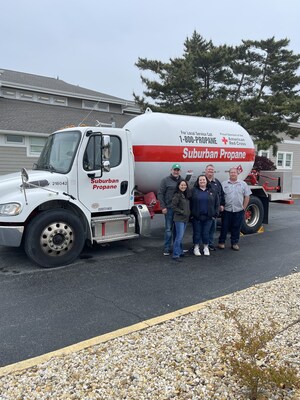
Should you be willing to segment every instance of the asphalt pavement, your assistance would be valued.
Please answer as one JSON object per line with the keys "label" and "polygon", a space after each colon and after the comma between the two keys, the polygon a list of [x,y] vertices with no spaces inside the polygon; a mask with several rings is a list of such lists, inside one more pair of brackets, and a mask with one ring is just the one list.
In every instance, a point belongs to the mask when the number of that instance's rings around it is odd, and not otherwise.
{"label": "asphalt pavement", "polygon": [[[163,232],[163,216],[157,216],[153,221],[152,233],[150,237],[115,243],[84,250],[81,258],[71,265],[54,269],[42,269],[32,264],[26,257],[21,249],[0,248],[1,265],[0,270],[0,367],[40,355],[138,322],[246,288],[255,284],[272,280],[299,270],[300,250],[299,242],[300,220],[300,200],[296,200],[294,205],[270,204],[269,225],[264,225],[264,232],[241,237],[241,250],[237,252],[231,250],[229,244],[226,249],[212,252],[210,257],[187,255],[182,263],[175,263],[171,258],[162,256]],[[185,248],[191,248],[191,227],[189,227],[185,239]]]}

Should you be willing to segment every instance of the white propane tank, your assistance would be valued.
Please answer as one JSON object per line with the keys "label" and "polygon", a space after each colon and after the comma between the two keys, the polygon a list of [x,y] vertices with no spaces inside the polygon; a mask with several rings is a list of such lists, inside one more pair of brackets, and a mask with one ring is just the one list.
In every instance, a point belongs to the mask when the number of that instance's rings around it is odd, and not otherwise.
{"label": "white propane tank", "polygon": [[253,142],[247,131],[238,124],[227,120],[152,112],[148,108],[145,114],[135,117],[126,124],[124,128],[129,130],[132,134],[133,150],[135,161],[135,180],[138,190],[144,193],[152,191],[157,192],[162,178],[169,174],[174,163],[179,163],[182,169],[181,176],[185,178],[186,176],[191,177],[191,182],[195,181],[198,175],[204,172],[206,165],[213,164],[216,172],[215,176],[222,182],[228,178],[228,172],[231,167],[238,167],[239,179],[245,179],[251,170],[255,159],[255,150]]}

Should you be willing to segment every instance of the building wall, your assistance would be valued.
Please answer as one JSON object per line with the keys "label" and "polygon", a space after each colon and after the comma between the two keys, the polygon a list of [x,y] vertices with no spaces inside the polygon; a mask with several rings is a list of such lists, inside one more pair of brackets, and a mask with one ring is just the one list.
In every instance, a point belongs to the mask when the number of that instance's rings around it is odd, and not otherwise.
{"label": "building wall", "polygon": [[287,152],[291,152],[293,154],[292,163],[293,178],[292,181],[292,193],[298,195],[300,194],[300,141],[298,140],[288,140],[281,144],[280,143],[279,151]]}
{"label": "building wall", "polygon": [[140,111],[133,101],[129,101],[66,83],[61,80],[14,71],[1,69],[0,74],[0,175],[18,171],[23,167],[31,169],[34,162],[36,162],[47,137],[50,133],[69,125],[77,126],[81,124],[95,126],[113,126],[121,128]]}
{"label": "building wall", "polygon": [[23,167],[27,169],[32,169],[33,163],[37,161],[38,157],[27,157],[27,149],[24,147],[0,146],[0,176],[5,174],[19,171]]}
{"label": "building wall", "polygon": [[[292,169],[280,169],[280,171],[288,170],[288,171],[292,170],[293,177],[292,180],[292,193],[296,195],[300,195],[300,142],[299,138],[294,139],[283,138],[283,142],[278,145],[278,152],[292,153]],[[277,164],[277,157],[272,155],[272,149],[270,149],[270,154],[269,158],[273,161],[276,166]]]}
{"label": "building wall", "polygon": [[284,143],[279,145],[279,151],[289,152],[293,153],[293,159],[292,164],[293,174],[299,176],[300,176],[300,141],[298,140],[286,140]]}

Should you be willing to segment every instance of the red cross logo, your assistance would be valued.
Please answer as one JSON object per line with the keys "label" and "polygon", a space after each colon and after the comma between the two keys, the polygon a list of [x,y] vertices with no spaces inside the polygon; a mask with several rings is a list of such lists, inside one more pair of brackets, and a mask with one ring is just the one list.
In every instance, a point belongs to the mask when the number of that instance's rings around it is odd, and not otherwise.
{"label": "red cross logo", "polygon": [[239,165],[237,168],[238,175],[239,173],[240,175],[243,171],[242,165]]}
{"label": "red cross logo", "polygon": [[229,140],[225,137],[223,137],[222,140],[222,142],[226,145],[228,141]]}

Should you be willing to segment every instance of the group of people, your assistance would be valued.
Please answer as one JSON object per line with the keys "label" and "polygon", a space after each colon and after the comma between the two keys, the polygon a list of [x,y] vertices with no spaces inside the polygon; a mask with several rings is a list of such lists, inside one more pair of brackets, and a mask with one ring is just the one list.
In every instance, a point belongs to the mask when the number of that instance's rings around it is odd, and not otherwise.
{"label": "group of people", "polygon": [[215,167],[211,164],[207,165],[204,174],[198,176],[193,188],[189,188],[189,183],[181,177],[181,165],[176,163],[172,167],[170,175],[162,179],[158,194],[158,199],[160,203],[162,211],[165,217],[165,230],[164,255],[167,256],[171,255],[171,249],[173,248],[172,255],[173,261],[182,261],[182,257],[184,256],[183,239],[187,224],[190,220],[192,222],[193,232],[193,252],[195,256],[201,256],[201,249],[205,256],[209,256],[211,251],[216,250],[214,240],[217,227],[217,218],[221,215],[221,230],[218,243],[218,249],[224,249],[227,235],[230,230],[231,236],[231,248],[238,252],[239,246],[240,233],[245,211],[248,205],[251,193],[249,186],[243,181],[238,179],[238,169],[233,167],[229,171],[229,179],[221,183],[215,176]]}

